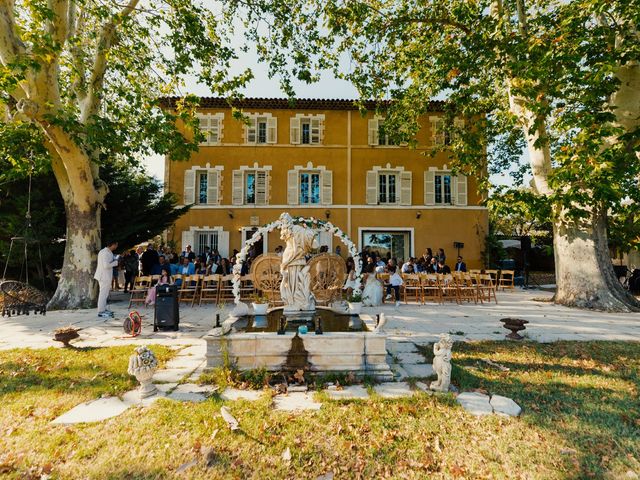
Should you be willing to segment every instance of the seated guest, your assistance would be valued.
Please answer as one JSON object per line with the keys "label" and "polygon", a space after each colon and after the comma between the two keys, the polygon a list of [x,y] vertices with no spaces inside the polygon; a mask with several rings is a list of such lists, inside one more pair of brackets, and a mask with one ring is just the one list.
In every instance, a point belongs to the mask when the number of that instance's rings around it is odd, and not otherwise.
{"label": "seated guest", "polygon": [[186,250],[182,252],[182,256],[188,258],[189,261],[193,261],[195,259],[196,255],[194,251],[192,249],[191,245],[187,245],[186,248]]}
{"label": "seated guest", "polygon": [[463,260],[461,256],[458,256],[457,259],[457,263],[455,264],[454,271],[459,272],[467,272],[467,268],[465,262],[464,264]]}
{"label": "seated guest", "polygon": [[437,261],[435,257],[432,257],[427,269],[428,273],[437,273],[438,271],[438,266]]}
{"label": "seated guest", "polygon": [[413,260],[415,260],[411,257],[410,257],[407,262],[404,263],[401,268],[401,272],[404,273],[414,273],[414,264]]}
{"label": "seated guest", "polygon": [[[169,271],[169,267],[165,265],[162,269],[160,274],[161,276],[157,284],[158,285],[169,285],[173,282]],[[156,290],[155,286],[151,286],[148,290],[147,296],[145,300],[145,306],[154,305],[156,300]]]}
{"label": "seated guest", "polygon": [[222,275],[229,275],[231,272],[231,265],[228,259],[224,258],[222,258],[219,266],[218,273]]}
{"label": "seated guest", "polygon": [[451,272],[451,268],[444,264],[442,260],[439,260],[437,264],[437,273],[444,274],[450,274]]}
{"label": "seated guest", "polygon": [[160,255],[159,258],[159,263],[156,264],[152,266],[150,275],[161,275],[163,269],[168,267],[167,263],[164,255]]}
{"label": "seated guest", "polygon": [[210,275],[219,273],[218,272],[219,266],[217,262],[213,260],[211,256],[207,264],[206,271],[206,275]]}
{"label": "seated guest", "polygon": [[363,267],[363,273],[375,273],[375,265],[373,257],[369,256],[367,259],[366,263]]}
{"label": "seated guest", "polygon": [[425,271],[426,269],[426,265],[424,260],[421,256],[414,265],[414,269],[415,273],[420,273]]}
{"label": "seated guest", "polygon": [[205,263],[200,261],[201,260],[196,260],[195,264],[194,265],[195,273],[201,275],[207,274],[206,273],[206,265]]}

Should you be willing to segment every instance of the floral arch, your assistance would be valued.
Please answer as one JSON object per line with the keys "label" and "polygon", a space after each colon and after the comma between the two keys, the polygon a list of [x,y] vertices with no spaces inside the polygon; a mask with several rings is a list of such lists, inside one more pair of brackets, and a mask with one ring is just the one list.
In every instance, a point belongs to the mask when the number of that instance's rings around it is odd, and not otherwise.
{"label": "floral arch", "polygon": [[[292,222],[294,225],[305,226],[312,229],[325,231],[340,239],[343,244],[347,247],[350,256],[354,259],[355,265],[355,270],[357,273],[355,281],[357,286],[356,290],[360,290],[362,275],[362,260],[358,253],[357,247],[343,231],[330,222],[326,222],[312,217],[292,217]],[[277,220],[259,228],[250,239],[246,241],[243,247],[236,257],[236,262],[233,268],[232,290],[234,295],[234,300],[235,304],[240,304],[240,282],[242,266],[246,260],[250,248],[265,235],[276,229],[280,229],[282,225],[282,220]]]}

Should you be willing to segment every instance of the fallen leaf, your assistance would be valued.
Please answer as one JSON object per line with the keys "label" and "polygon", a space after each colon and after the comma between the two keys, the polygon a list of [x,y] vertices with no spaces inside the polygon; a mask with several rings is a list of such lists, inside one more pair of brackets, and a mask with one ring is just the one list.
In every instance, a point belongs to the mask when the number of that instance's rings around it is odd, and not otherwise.
{"label": "fallen leaf", "polygon": [[291,452],[289,447],[288,446],[284,452],[283,452],[282,456],[282,460],[287,463],[289,463],[291,460]]}
{"label": "fallen leaf", "polygon": [[239,428],[239,423],[232,414],[231,414],[226,406],[222,406],[220,411],[223,418],[227,423],[227,424],[232,431],[238,430]]}

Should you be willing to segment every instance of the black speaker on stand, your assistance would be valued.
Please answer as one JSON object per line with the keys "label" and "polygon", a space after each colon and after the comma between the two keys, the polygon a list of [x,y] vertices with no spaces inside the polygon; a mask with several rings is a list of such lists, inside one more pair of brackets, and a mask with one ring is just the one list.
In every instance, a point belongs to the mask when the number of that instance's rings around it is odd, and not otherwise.
{"label": "black speaker on stand", "polygon": [[156,289],[156,299],[154,311],[154,332],[160,329],[165,330],[172,330],[177,331],[179,328],[179,314],[178,285],[159,285],[155,287]]}

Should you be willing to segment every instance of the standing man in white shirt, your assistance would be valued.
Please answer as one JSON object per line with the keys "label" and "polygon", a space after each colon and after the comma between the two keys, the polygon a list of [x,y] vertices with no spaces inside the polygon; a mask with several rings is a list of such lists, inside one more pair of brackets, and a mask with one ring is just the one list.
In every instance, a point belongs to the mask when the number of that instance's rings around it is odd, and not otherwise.
{"label": "standing man in white shirt", "polygon": [[113,273],[113,267],[117,266],[119,260],[112,254],[118,246],[118,242],[111,241],[98,253],[97,266],[94,278],[98,281],[99,285],[98,310],[98,316],[102,318],[109,318],[113,316],[113,313],[107,309],[107,300],[110,290]]}

